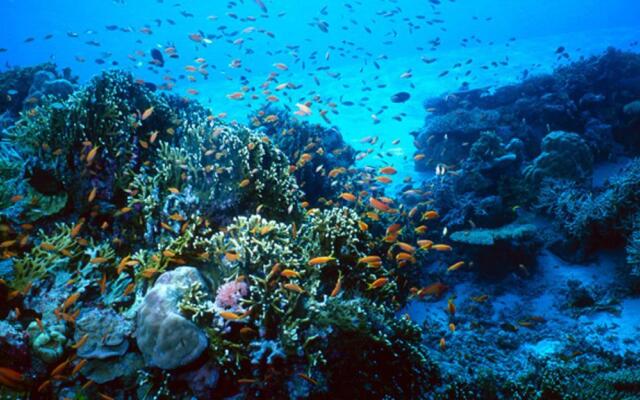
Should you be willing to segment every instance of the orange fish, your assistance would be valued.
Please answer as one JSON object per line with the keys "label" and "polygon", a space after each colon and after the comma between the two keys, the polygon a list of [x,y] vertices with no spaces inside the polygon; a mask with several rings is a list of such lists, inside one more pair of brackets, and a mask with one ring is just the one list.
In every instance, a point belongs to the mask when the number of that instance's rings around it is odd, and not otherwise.
{"label": "orange fish", "polygon": [[103,294],[106,292],[106,282],[107,278],[106,273],[103,273],[102,279],[100,281],[100,293]]}
{"label": "orange fish", "polygon": [[249,185],[252,182],[248,179],[245,179],[241,181],[238,186],[241,188],[243,188]]}
{"label": "orange fish", "polygon": [[330,294],[330,297],[336,297],[339,293],[341,289],[342,281],[342,273],[343,272],[339,271],[339,275],[334,288]]}
{"label": "orange fish", "polygon": [[145,278],[149,279],[159,272],[157,268],[148,268],[140,272],[140,275],[144,277]]}
{"label": "orange fish", "polygon": [[452,249],[452,247],[448,245],[444,244],[433,244],[431,247],[431,249],[438,251],[444,252],[451,251]]}
{"label": "orange fish", "polygon": [[379,288],[383,286],[388,282],[388,278],[384,277],[382,277],[375,280],[375,281],[369,284],[367,290],[370,290]]}
{"label": "orange fish", "polygon": [[91,164],[98,152],[99,148],[99,146],[96,146],[92,148],[87,155],[86,159],[86,163]]}
{"label": "orange fish", "polygon": [[55,377],[55,376],[59,376],[68,366],[70,362],[69,358],[61,363],[55,368],[51,371],[50,376]]}
{"label": "orange fish", "polygon": [[311,266],[328,263],[328,262],[333,261],[336,259],[334,257],[326,256],[322,256],[320,257],[316,257],[309,260],[308,264]]}
{"label": "orange fish", "polygon": [[447,291],[449,287],[445,285],[440,282],[437,282],[432,284],[421,289],[417,292],[418,296],[423,297],[427,295],[433,296],[437,298],[441,297],[443,293]]}
{"label": "orange fish", "polygon": [[456,307],[453,301],[453,299],[449,299],[448,301],[447,308],[448,312],[452,315],[455,315],[456,309]]}
{"label": "orange fish", "polygon": [[67,309],[71,306],[78,300],[80,296],[80,292],[76,292],[68,297],[65,301],[62,306],[62,309],[63,311]]}
{"label": "orange fish", "polygon": [[388,205],[381,201],[373,197],[370,197],[369,200],[370,205],[376,209],[382,212],[386,212],[389,211],[390,207]]}
{"label": "orange fish", "polygon": [[446,348],[446,342],[444,337],[442,337],[439,342],[439,346],[441,350],[445,350]]}
{"label": "orange fish", "polygon": [[93,187],[88,196],[88,202],[91,203],[96,197],[97,192],[97,188],[95,187]]}
{"label": "orange fish", "polygon": [[384,167],[379,170],[379,173],[388,175],[392,175],[397,173],[397,170],[394,168],[390,166],[386,166],[388,167]]}
{"label": "orange fish", "polygon": [[238,320],[242,318],[242,316],[232,312],[228,311],[222,311],[218,314],[224,319],[227,320]]}
{"label": "orange fish", "polygon": [[434,219],[439,217],[439,215],[436,211],[432,210],[428,211],[426,211],[422,216],[422,220],[428,219],[426,220]]}
{"label": "orange fish", "polygon": [[346,201],[353,202],[356,200],[356,196],[350,193],[344,192],[342,193],[341,193],[339,197],[344,200]]}
{"label": "orange fish", "polygon": [[81,359],[75,366],[72,371],[70,375],[74,375],[78,372],[85,366],[88,361],[87,359]]}
{"label": "orange fish", "polygon": [[71,346],[73,349],[77,349],[81,347],[85,344],[89,337],[89,334],[85,334],[74,344]]}
{"label": "orange fish", "polygon": [[123,292],[123,296],[126,296],[130,294],[134,291],[136,284],[132,282],[133,283],[128,284],[124,291]]}
{"label": "orange fish", "polygon": [[456,270],[463,266],[465,263],[464,261],[460,261],[448,267],[447,272],[451,272]]}
{"label": "orange fish", "polygon": [[358,263],[365,263],[369,264],[370,263],[377,263],[382,261],[380,257],[379,256],[371,255],[373,256],[368,256],[360,258],[358,261]]}
{"label": "orange fish", "polygon": [[141,120],[143,121],[150,117],[152,114],[154,110],[154,106],[150,107],[143,112],[141,116]]}
{"label": "orange fish", "polygon": [[415,247],[403,242],[396,242],[396,245],[402,249],[404,251],[412,254],[416,252],[416,251]]}
{"label": "orange fish", "polygon": [[17,390],[21,390],[25,389],[25,384],[26,384],[24,375],[12,369],[4,367],[0,367],[0,384],[4,385],[10,388]]}
{"label": "orange fish", "polygon": [[283,287],[288,290],[301,294],[305,292],[303,288],[298,285],[293,283],[286,283],[288,284],[284,284]]}
{"label": "orange fish", "polygon": [[232,100],[240,100],[244,98],[244,93],[240,92],[235,92],[228,94],[227,97]]}
{"label": "orange fish", "polygon": [[296,271],[289,269],[285,269],[279,274],[282,276],[288,278],[299,278],[301,274]]}

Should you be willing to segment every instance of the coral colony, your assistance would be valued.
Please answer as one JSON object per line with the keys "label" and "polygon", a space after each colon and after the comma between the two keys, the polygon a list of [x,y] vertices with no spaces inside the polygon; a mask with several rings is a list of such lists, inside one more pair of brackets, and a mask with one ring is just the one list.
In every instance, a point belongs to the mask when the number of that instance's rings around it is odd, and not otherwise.
{"label": "coral colony", "polygon": [[[415,169],[437,173],[419,184],[408,179],[399,193],[384,192],[397,170],[389,165],[378,169],[355,166],[360,155],[336,129],[305,122],[285,109],[270,105],[250,113],[247,125],[223,122],[197,102],[158,92],[122,71],[103,72],[84,85],[51,63],[0,73],[0,89],[13,88],[13,96],[1,100],[0,171],[0,297],[0,379],[2,398],[149,399],[269,398],[314,399],[612,399],[635,398],[640,386],[639,354],[631,347],[621,356],[605,328],[579,322],[592,312],[620,313],[620,303],[637,291],[640,268],[640,160],[640,64],[640,55],[613,50],[494,91],[468,90],[424,101],[430,117],[415,135]],[[543,285],[539,257],[556,257],[557,262],[585,263],[600,251],[623,251],[617,284],[608,288],[558,277],[553,288]],[[603,163],[626,160],[615,177],[596,182],[596,172]],[[550,292],[548,309],[558,306],[552,318],[530,307]],[[520,294],[510,305],[496,301],[507,289]],[[397,93],[393,102],[405,102],[409,93]],[[558,333],[561,322],[571,329]]]}

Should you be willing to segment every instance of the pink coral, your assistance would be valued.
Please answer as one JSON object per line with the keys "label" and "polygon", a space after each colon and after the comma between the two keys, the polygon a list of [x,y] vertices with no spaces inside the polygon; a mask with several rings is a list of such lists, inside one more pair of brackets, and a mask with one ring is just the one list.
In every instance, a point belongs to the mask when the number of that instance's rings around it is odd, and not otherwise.
{"label": "pink coral", "polygon": [[248,285],[244,282],[231,281],[220,286],[217,291],[215,302],[218,307],[235,310],[240,309],[239,301],[248,294]]}

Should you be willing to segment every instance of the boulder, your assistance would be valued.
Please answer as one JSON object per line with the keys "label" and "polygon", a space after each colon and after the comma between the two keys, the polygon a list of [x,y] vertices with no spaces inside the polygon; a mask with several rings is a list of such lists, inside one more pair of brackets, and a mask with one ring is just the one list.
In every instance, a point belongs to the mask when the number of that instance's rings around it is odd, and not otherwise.
{"label": "boulder", "polygon": [[593,167],[593,156],[589,147],[585,140],[579,134],[562,131],[554,131],[545,136],[542,141],[542,152],[532,163],[525,171],[525,176],[528,178],[538,182],[545,178],[550,178],[567,179],[575,181],[585,180],[591,176]]}
{"label": "boulder", "polygon": [[154,286],[146,295],[137,316],[136,340],[147,364],[164,369],[172,369],[186,365],[197,359],[207,347],[207,338],[204,332],[195,324],[181,314],[178,305],[185,294],[192,285],[199,283],[203,287],[207,286],[196,268],[185,266],[164,273],[158,278]]}
{"label": "boulder", "polygon": [[538,229],[536,225],[525,223],[514,222],[494,229],[474,229],[454,232],[449,236],[455,248],[462,251],[469,259],[473,260],[478,272],[482,275],[494,277],[503,276],[511,272],[523,273],[527,276],[532,265],[532,260],[536,260],[536,255],[542,244],[538,234]]}

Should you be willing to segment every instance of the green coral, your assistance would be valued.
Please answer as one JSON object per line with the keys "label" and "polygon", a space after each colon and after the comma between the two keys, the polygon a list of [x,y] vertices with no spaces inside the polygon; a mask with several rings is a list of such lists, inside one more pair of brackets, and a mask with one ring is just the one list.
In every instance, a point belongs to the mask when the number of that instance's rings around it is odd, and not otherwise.
{"label": "green coral", "polygon": [[[28,252],[15,260],[14,269],[14,279],[8,283],[15,289],[22,291],[26,289],[34,280],[43,278],[59,269],[67,269],[81,254],[81,247],[71,236],[71,231],[72,227],[64,224],[57,224],[53,233],[49,234],[40,231],[39,245],[34,247]],[[55,250],[50,250],[44,246],[50,246]]]}

